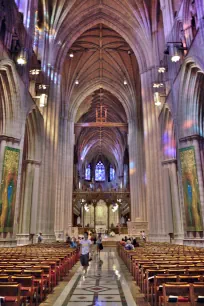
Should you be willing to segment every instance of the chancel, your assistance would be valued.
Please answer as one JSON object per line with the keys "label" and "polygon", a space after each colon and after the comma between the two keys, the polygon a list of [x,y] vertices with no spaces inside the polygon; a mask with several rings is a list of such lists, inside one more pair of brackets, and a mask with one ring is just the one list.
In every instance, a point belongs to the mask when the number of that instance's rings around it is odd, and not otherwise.
{"label": "chancel", "polygon": [[[29,304],[64,305],[106,305],[166,305],[171,302],[170,296],[174,296],[173,302],[197,305],[203,301],[204,249],[204,76],[204,0],[0,0],[0,262],[0,304],[10,305],[15,299],[15,305]],[[163,284],[173,280],[176,287],[167,284],[157,290]],[[147,269],[142,260],[152,266]],[[107,279],[111,274],[113,283]],[[85,294],[80,290],[84,286]]]}

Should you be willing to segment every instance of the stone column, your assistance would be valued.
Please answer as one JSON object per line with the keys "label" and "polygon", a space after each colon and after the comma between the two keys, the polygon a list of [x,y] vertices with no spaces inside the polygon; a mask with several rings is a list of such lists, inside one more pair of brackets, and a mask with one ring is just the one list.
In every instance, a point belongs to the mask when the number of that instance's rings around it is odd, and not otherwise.
{"label": "stone column", "polygon": [[131,221],[135,221],[137,217],[139,217],[140,212],[139,211],[138,187],[137,172],[138,171],[137,166],[137,150],[136,131],[136,125],[133,121],[129,123],[128,139],[129,149],[129,165],[130,185],[131,207]]}
{"label": "stone column", "polygon": [[204,26],[203,11],[203,0],[196,0],[196,4],[197,14],[199,25],[199,30],[201,33],[203,40],[204,38]]}
{"label": "stone column", "polygon": [[83,207],[81,204],[81,222],[80,223],[83,228],[84,226],[84,218]]}
{"label": "stone column", "polygon": [[33,165],[30,163],[24,163],[23,167],[24,167],[23,179],[21,201],[21,206],[20,223],[18,239],[18,244],[25,244],[29,242],[30,223],[31,219],[32,196],[33,180],[34,176],[33,169]]}
{"label": "stone column", "polygon": [[110,204],[106,204],[107,206],[107,210],[108,214],[107,212],[107,218],[108,230],[109,232],[109,220],[110,222],[109,210]]}
{"label": "stone column", "polygon": [[94,208],[94,229],[95,231],[96,223],[96,204],[93,204]]}
{"label": "stone column", "polygon": [[40,173],[40,162],[36,162],[34,165],[34,173],[33,184],[32,201],[31,214],[30,231],[31,234],[37,234],[37,209],[39,201],[39,191]]}
{"label": "stone column", "polygon": [[118,208],[118,224],[120,224],[121,214],[121,208],[120,207],[121,203],[119,203]]}
{"label": "stone column", "polygon": [[74,122],[68,121],[67,122],[67,136],[65,140],[66,142],[66,146],[65,165],[64,163],[65,171],[65,189],[64,206],[65,210],[64,219],[64,230],[70,234],[71,234],[72,226],[72,217],[73,211],[72,207],[73,179],[73,172],[74,142],[75,141],[74,136]]}
{"label": "stone column", "polygon": [[134,227],[132,224],[131,228],[136,228],[138,222],[139,226],[143,221],[145,223],[144,230],[147,230],[147,214],[146,209],[145,186],[145,170],[144,163],[143,140],[143,136],[141,131],[139,119],[137,125],[135,120],[129,121],[129,133],[128,137],[129,151],[129,164],[130,186],[131,208],[131,220],[134,224]]}
{"label": "stone column", "polygon": [[168,203],[168,207],[166,210],[166,220],[167,224],[171,218],[171,214],[172,216],[173,225],[172,232],[170,229],[171,225],[169,224],[169,233],[173,232],[174,236],[174,241],[178,244],[182,244],[183,240],[183,220],[182,209],[180,204],[179,193],[179,188],[177,170],[177,160],[175,159],[170,159],[162,162],[162,164],[163,168],[167,170],[167,176],[166,180],[165,193],[167,198],[164,203]]}
{"label": "stone column", "polygon": [[23,173],[21,189],[21,199],[20,214],[19,231],[17,235],[17,241],[18,245],[27,244],[31,243],[30,238],[30,234],[37,234],[37,213],[39,194],[39,178],[40,162],[32,160],[26,160],[23,164]]}
{"label": "stone column", "polygon": [[61,118],[60,121],[59,135],[58,146],[59,146],[58,153],[58,161],[57,182],[57,187],[55,201],[55,234],[57,239],[62,241],[65,239],[66,233],[64,233],[64,213],[65,207],[64,209],[65,201],[65,175],[66,169],[65,165],[66,147],[67,123],[67,120],[64,120],[64,118]]}
{"label": "stone column", "polygon": [[74,123],[67,120],[67,118],[61,118],[60,121],[59,151],[58,156],[57,190],[56,197],[55,223],[55,235],[59,238],[60,236],[63,239],[67,233],[72,236],[72,218],[73,214],[72,207],[73,180],[74,160],[73,161],[74,144]]}
{"label": "stone column", "polygon": [[169,38],[170,33],[171,33],[174,22],[173,10],[172,5],[172,0],[161,0],[160,3],[161,8],[163,16],[164,24],[164,30],[166,40],[168,38]]}
{"label": "stone column", "polygon": [[[38,208],[38,217],[37,232],[41,231],[43,234],[43,241],[47,241],[51,242],[56,240],[54,229],[55,223],[55,219],[56,197],[58,187],[57,182],[58,160],[59,144],[59,120],[60,106],[61,104],[59,100],[60,94],[60,86],[59,77],[54,81],[50,81],[49,92],[49,97],[47,105],[42,111],[44,120],[44,130],[43,149],[42,169],[41,173],[40,196]],[[51,71],[49,68],[51,74],[55,76],[55,71]]]}
{"label": "stone column", "polygon": [[162,168],[160,160],[160,132],[158,118],[160,110],[155,106],[153,98],[152,81],[154,74],[154,70],[150,69],[141,73],[142,99],[143,114],[144,132],[144,146],[145,162],[146,172],[145,176],[146,192],[147,210],[148,214],[147,218],[149,222],[149,226],[150,240],[163,241],[169,241],[168,232],[165,222],[165,212],[164,208],[165,204],[164,202]]}

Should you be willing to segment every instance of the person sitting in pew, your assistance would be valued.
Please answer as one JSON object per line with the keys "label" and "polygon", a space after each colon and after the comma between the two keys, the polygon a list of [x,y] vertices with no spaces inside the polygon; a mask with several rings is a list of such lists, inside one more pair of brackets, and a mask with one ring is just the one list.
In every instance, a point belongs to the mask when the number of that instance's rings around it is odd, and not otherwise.
{"label": "person sitting in pew", "polygon": [[129,241],[128,239],[125,245],[125,249],[128,250],[133,250],[134,248],[133,244],[132,246],[130,239]]}
{"label": "person sitting in pew", "polygon": [[73,237],[70,243],[70,248],[77,248],[78,245],[77,244],[76,238],[74,237]]}
{"label": "person sitting in pew", "polygon": [[138,244],[137,238],[134,238],[132,243],[134,247],[135,249],[135,247],[139,247],[139,242]]}
{"label": "person sitting in pew", "polygon": [[38,236],[38,243],[41,243],[43,239],[42,237],[42,233],[40,232]]}

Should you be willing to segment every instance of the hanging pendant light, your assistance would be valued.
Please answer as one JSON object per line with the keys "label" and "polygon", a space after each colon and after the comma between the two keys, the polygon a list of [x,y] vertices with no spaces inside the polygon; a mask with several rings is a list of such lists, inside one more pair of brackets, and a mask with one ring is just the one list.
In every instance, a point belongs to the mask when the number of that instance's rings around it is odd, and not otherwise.
{"label": "hanging pendant light", "polygon": [[45,107],[47,105],[47,101],[48,97],[47,95],[43,93],[43,94],[40,95],[40,107]]}
{"label": "hanging pendant light", "polygon": [[166,68],[161,66],[161,67],[158,68],[158,72],[161,73],[165,73],[166,72]]}
{"label": "hanging pendant light", "polygon": [[180,60],[180,55],[178,54],[178,50],[175,46],[174,48],[174,52],[172,56],[171,57],[171,61],[176,63],[177,62]]}
{"label": "hanging pendant light", "polygon": [[23,66],[23,65],[27,64],[26,53],[26,51],[25,50],[21,50],[19,57],[17,58],[17,62],[18,64]]}
{"label": "hanging pendant light", "polygon": [[159,92],[155,92],[154,95],[154,102],[156,106],[160,106],[161,105]]}

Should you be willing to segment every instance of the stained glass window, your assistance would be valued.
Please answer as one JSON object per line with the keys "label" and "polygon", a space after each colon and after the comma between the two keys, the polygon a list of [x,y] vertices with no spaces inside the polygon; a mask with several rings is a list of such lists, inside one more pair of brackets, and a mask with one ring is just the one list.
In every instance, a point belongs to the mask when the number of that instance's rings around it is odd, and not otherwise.
{"label": "stained glass window", "polygon": [[91,168],[90,164],[86,167],[85,176],[85,180],[91,180]]}
{"label": "stained glass window", "polygon": [[115,176],[115,170],[111,165],[110,167],[110,181],[114,180]]}
{"label": "stained glass window", "polygon": [[100,161],[96,164],[95,171],[95,181],[105,181],[105,168],[102,162]]}

